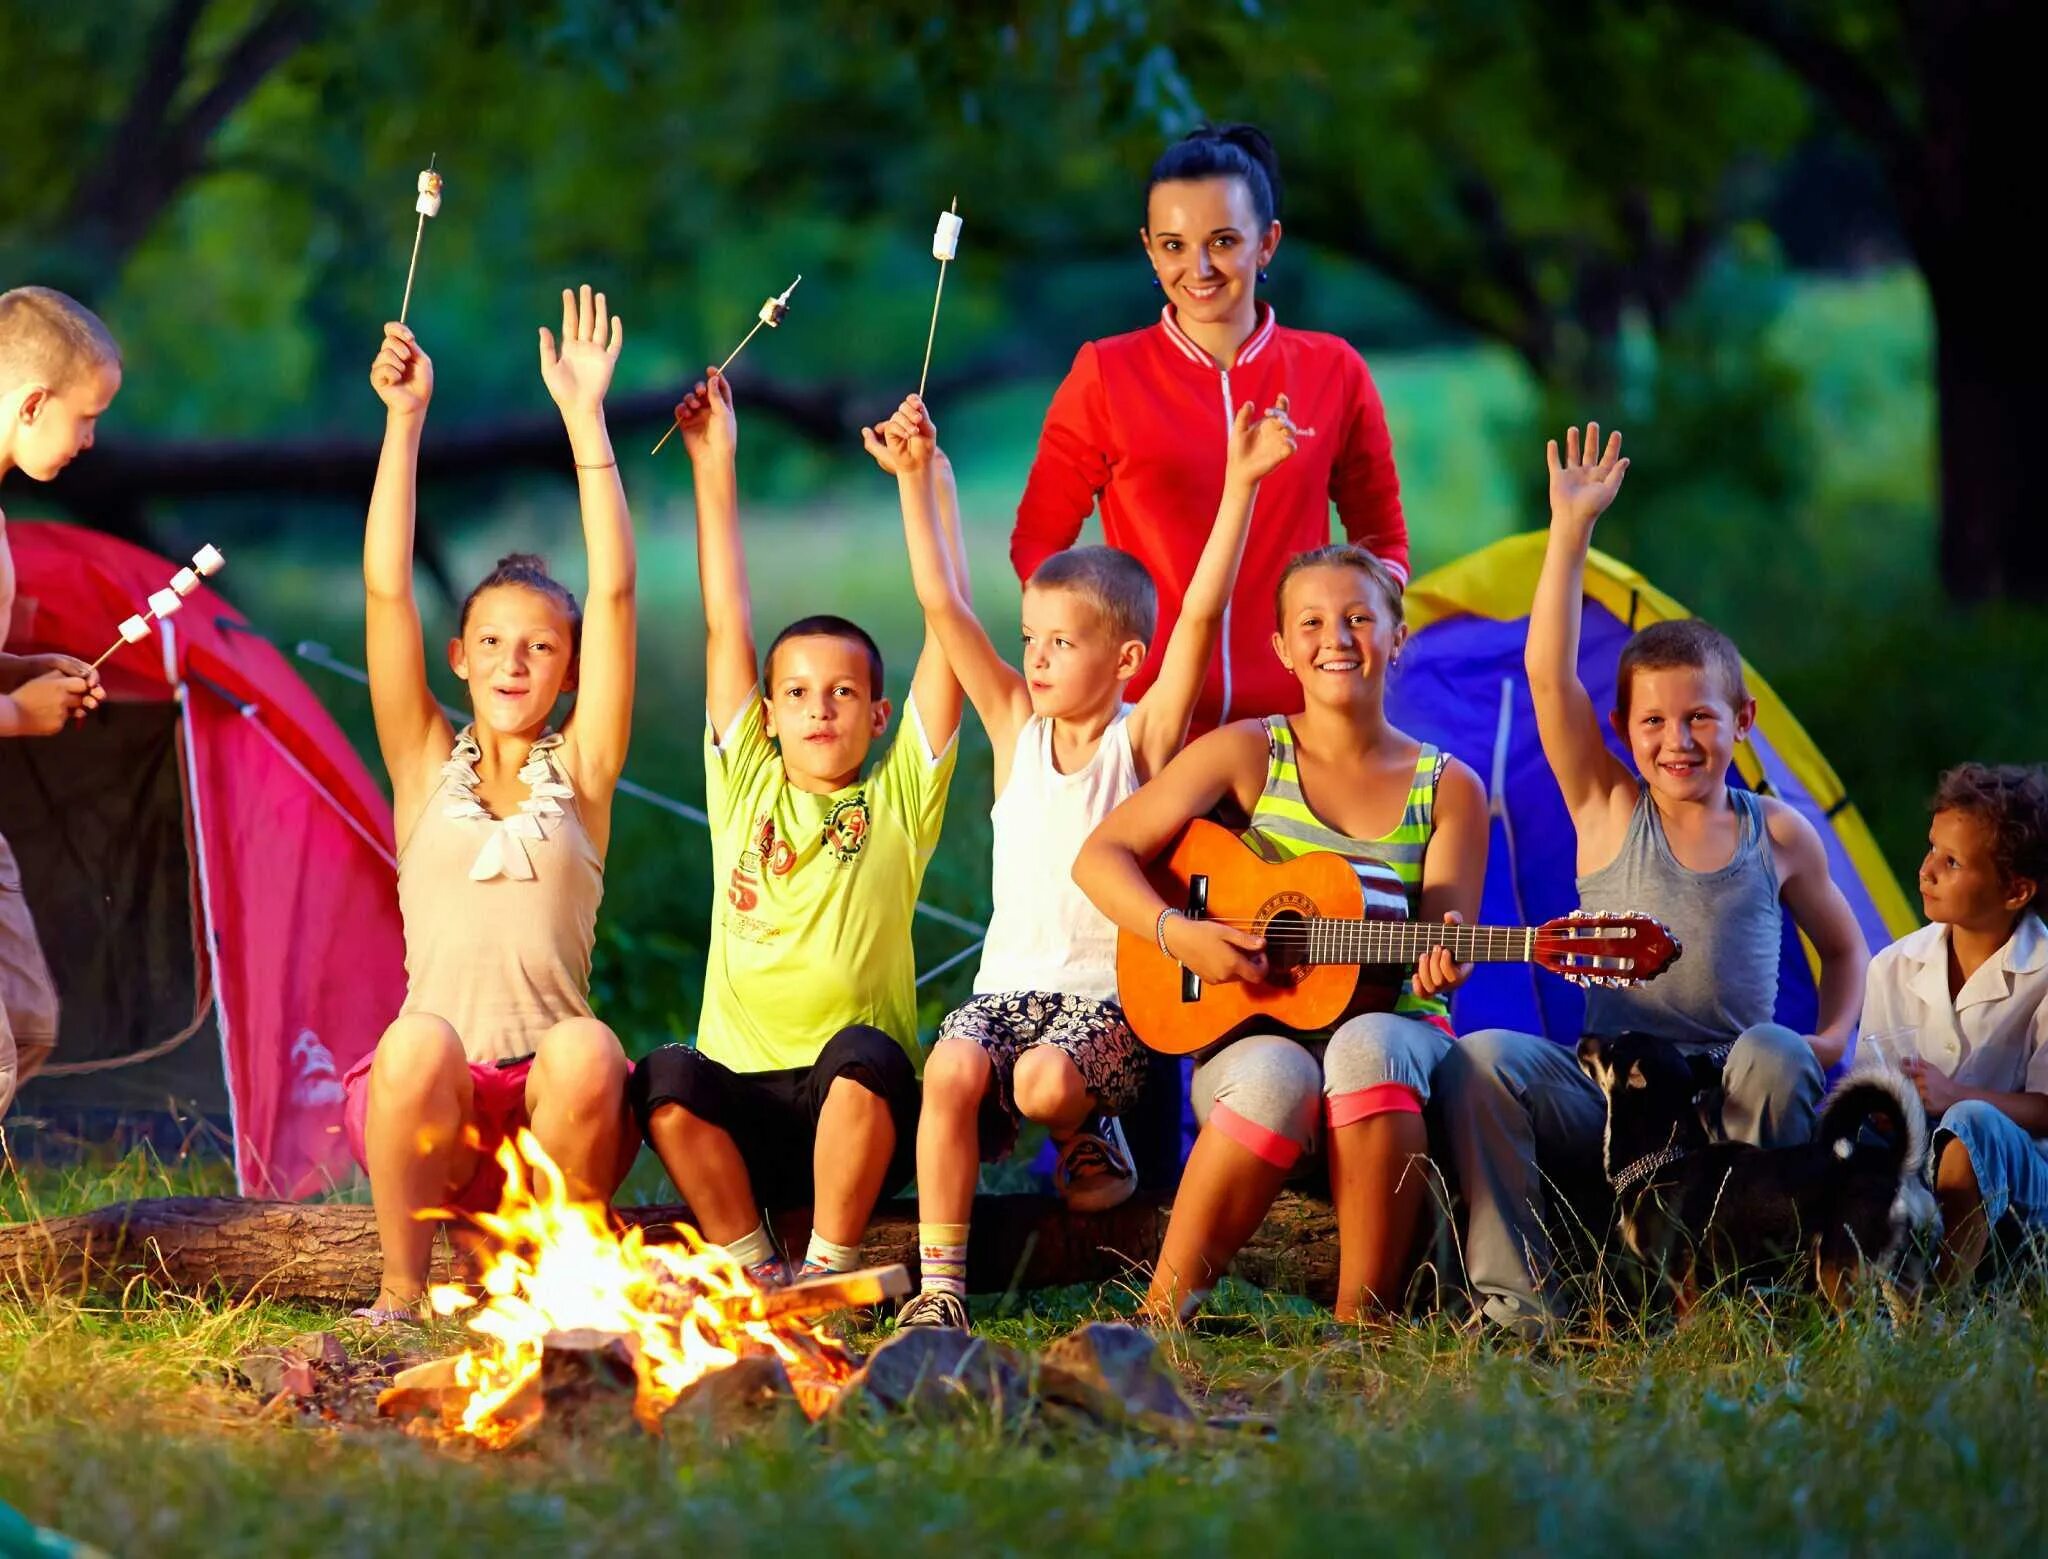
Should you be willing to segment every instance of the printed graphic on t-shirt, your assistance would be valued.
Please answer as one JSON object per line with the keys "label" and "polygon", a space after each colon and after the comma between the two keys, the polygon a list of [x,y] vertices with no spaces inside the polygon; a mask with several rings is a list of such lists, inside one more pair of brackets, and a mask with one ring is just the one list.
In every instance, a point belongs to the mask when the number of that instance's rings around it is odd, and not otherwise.
{"label": "printed graphic on t-shirt", "polygon": [[860,854],[868,839],[871,820],[865,790],[861,790],[835,804],[825,821],[822,833],[822,842],[826,850],[840,862],[851,862]]}

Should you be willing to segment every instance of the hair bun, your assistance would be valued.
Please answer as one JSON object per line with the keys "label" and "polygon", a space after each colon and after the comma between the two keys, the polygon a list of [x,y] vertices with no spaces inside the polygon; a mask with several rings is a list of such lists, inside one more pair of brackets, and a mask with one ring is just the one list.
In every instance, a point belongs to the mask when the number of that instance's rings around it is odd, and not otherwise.
{"label": "hair bun", "polygon": [[493,570],[494,574],[518,571],[530,571],[546,576],[549,572],[547,560],[540,554],[522,551],[505,554],[498,560]]}

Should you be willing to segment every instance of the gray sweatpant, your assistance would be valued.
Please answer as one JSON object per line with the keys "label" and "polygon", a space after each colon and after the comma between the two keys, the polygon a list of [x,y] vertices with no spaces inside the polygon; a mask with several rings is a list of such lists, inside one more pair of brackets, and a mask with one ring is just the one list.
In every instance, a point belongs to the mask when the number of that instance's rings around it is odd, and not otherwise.
{"label": "gray sweatpant", "polygon": [[[1557,1247],[1552,1232],[1563,1219],[1584,1219],[1596,1235],[1604,1230],[1608,1195],[1601,1160],[1606,1111],[1604,1097],[1579,1068],[1574,1050],[1534,1035],[1495,1029],[1464,1036],[1449,1050],[1432,1080],[1451,1161],[1467,1210],[1463,1252],[1468,1275],[1489,1319],[1526,1335],[1542,1335],[1560,1314]],[[1725,1137],[1766,1147],[1796,1144],[1810,1139],[1825,1078],[1808,1042],[1787,1027],[1765,1023],[1739,1036],[1724,1065],[1721,1127]]]}

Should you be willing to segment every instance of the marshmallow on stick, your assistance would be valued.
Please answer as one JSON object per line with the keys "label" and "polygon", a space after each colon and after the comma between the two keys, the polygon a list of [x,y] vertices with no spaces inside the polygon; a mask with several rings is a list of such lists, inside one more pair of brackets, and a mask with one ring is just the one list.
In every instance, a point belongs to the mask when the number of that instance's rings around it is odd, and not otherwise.
{"label": "marshmallow on stick", "polygon": [[[778,296],[769,296],[758,311],[756,322],[719,367],[717,371],[722,375],[764,325],[771,329],[777,328],[788,312],[790,297],[802,279],[800,272],[790,285]],[[665,432],[651,452],[657,454],[680,425],[680,408],[678,408],[678,420]]]}
{"label": "marshmallow on stick", "polygon": [[957,213],[957,196],[949,209],[940,213],[933,239],[932,252],[940,267],[923,366],[921,372],[918,393],[920,401],[924,398],[947,267],[950,261],[957,256],[958,243],[963,221]]}
{"label": "marshmallow on stick", "polygon": [[193,555],[191,566],[178,569],[167,587],[147,596],[147,613],[133,615],[123,620],[118,627],[120,638],[91,664],[95,670],[124,644],[138,644],[149,636],[151,621],[165,619],[180,610],[186,597],[197,589],[202,579],[218,573],[225,564],[225,557],[214,545],[206,544]]}
{"label": "marshmallow on stick", "polygon": [[420,172],[417,179],[417,196],[415,208],[419,216],[399,317],[401,325],[406,320],[426,219],[438,215],[441,206],[443,183],[442,177],[433,169],[431,157],[429,168]]}

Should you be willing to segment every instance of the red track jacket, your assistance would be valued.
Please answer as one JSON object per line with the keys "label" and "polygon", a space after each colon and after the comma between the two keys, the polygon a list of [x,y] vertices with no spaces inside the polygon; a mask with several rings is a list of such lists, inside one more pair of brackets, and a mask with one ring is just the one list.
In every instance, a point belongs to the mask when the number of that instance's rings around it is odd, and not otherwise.
{"label": "red track jacket", "polygon": [[1405,582],[1408,576],[1408,542],[1384,408],[1362,357],[1336,335],[1279,328],[1270,308],[1227,372],[1178,327],[1169,304],[1156,327],[1084,344],[1049,408],[1011,542],[1012,563],[1023,580],[1049,555],[1072,545],[1099,497],[1106,543],[1134,554],[1152,574],[1159,591],[1159,620],[1151,654],[1127,696],[1136,699],[1150,684],[1222,498],[1228,433],[1235,406],[1249,400],[1261,412],[1285,391],[1302,437],[1296,454],[1260,484],[1237,586],[1223,623],[1220,645],[1192,722],[1191,736],[1233,719],[1300,709],[1300,687],[1273,655],[1274,589],[1288,559],[1330,541],[1329,504],[1334,499],[1346,535],[1381,558]]}

